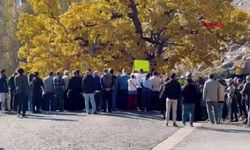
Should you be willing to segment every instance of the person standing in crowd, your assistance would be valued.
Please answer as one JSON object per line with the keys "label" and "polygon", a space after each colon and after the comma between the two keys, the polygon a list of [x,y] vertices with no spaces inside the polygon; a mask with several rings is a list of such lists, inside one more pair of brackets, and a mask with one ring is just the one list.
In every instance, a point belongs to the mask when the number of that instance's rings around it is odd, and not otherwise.
{"label": "person standing in crowd", "polygon": [[[215,122],[218,123],[218,97],[219,87],[219,83],[218,81],[214,79],[214,75],[212,73],[210,76],[209,74],[209,79],[205,82],[203,92],[203,98],[206,103],[207,107],[208,116],[211,123],[214,124]],[[213,109],[214,111],[214,116],[213,113]]]}
{"label": "person standing in crowd", "polygon": [[8,81],[8,85],[10,93],[10,110],[15,111],[17,110],[15,99],[14,95],[15,97],[15,85],[14,80],[17,75],[17,74],[15,71],[11,77],[10,77]]}
{"label": "person standing in crowd", "polygon": [[117,88],[118,90],[118,95],[119,99],[118,104],[119,107],[118,108],[122,110],[127,110],[128,108],[128,83],[129,77],[126,72],[124,68],[122,71],[122,74],[119,76],[117,80],[118,84]]}
{"label": "person standing in crowd", "polygon": [[115,84],[111,74],[109,74],[108,69],[104,69],[104,73],[101,78],[101,84],[103,91],[103,108],[105,112],[108,110],[108,112],[112,112],[112,90],[113,84]]}
{"label": "person standing in crowd", "polygon": [[174,127],[178,127],[177,123],[176,125],[177,113],[177,108],[178,100],[180,99],[181,93],[181,86],[179,82],[178,82],[176,78],[176,74],[174,72],[170,77],[170,81],[166,84],[165,89],[165,94],[167,98],[166,101],[166,126],[168,126],[168,124],[170,117],[170,111],[172,106],[172,111],[173,125]]}
{"label": "person standing in crowd", "polygon": [[28,93],[28,110],[31,112],[35,111],[33,109],[33,103],[32,105],[33,99],[33,87],[32,82],[34,77],[34,73],[30,73],[28,76],[28,78],[29,90],[27,91]]}
{"label": "person standing in crowd", "polygon": [[33,113],[41,113],[42,99],[42,92],[44,88],[44,84],[42,80],[39,76],[39,72],[35,72],[34,75],[34,77],[32,81],[33,89],[33,99],[32,97],[33,101]]}
{"label": "person standing in crowd", "polygon": [[128,83],[128,110],[132,109],[136,109],[138,106],[137,91],[138,83],[136,79],[134,74],[131,74],[131,76],[129,80],[127,81]]}
{"label": "person standing in crowd", "polygon": [[[235,98],[234,99],[235,94],[235,90],[234,81],[231,77],[228,81],[228,85],[229,83],[227,90],[226,89],[227,95],[227,104],[228,112],[228,116],[230,115],[231,117],[232,111],[232,107],[233,101]],[[233,117],[232,120],[230,121],[233,121]]]}
{"label": "person standing in crowd", "polygon": [[168,78],[164,79],[166,80],[161,84],[160,91],[160,93],[159,98],[161,102],[161,108],[160,106],[161,109],[161,113],[163,114],[163,118],[165,121],[166,117],[166,97],[167,99],[166,95],[165,90],[166,85],[170,79]]}
{"label": "person standing in crowd", "polygon": [[[250,96],[250,76],[249,74],[246,78],[247,81],[246,82],[244,86],[242,92],[241,90],[242,95],[247,97],[246,100],[247,98],[246,102],[247,100],[248,106],[249,108]],[[249,128],[250,126],[250,121],[249,117],[250,119],[249,113],[250,115],[250,109],[248,108],[248,116],[246,118],[245,125],[246,123]]]}
{"label": "person standing in crowd", "polygon": [[64,81],[64,104],[65,108],[63,109],[69,110],[69,107],[68,109],[69,105],[69,100],[67,96],[69,83],[70,78],[69,73],[69,71],[67,70],[65,70],[64,73],[63,77],[62,77]]}
{"label": "person standing in crowd", "polygon": [[199,99],[198,91],[196,86],[193,82],[191,78],[187,78],[186,83],[182,88],[182,94],[183,98],[182,103],[182,122],[184,125],[185,127],[186,123],[186,121],[188,118],[190,122],[190,126],[193,127],[194,117],[195,113],[195,105]]}
{"label": "person standing in crowd", "polygon": [[109,73],[112,77],[112,80],[113,84],[111,89],[112,95],[112,110],[116,110],[117,108],[117,76],[114,75],[114,70],[113,69],[109,69]]}
{"label": "person standing in crowd", "polygon": [[28,99],[29,89],[28,78],[25,74],[24,76],[24,70],[22,68],[18,68],[17,71],[18,75],[16,76],[14,81],[15,83],[16,94],[17,108],[17,116],[20,117],[24,117],[26,116],[26,112],[28,104]]}
{"label": "person standing in crowd", "polygon": [[196,110],[198,110],[194,113],[196,113],[196,117],[203,121],[207,120],[208,118],[206,106],[206,102],[203,99],[203,92],[205,80],[201,77],[199,77],[197,81],[197,84],[199,96],[199,102],[197,102],[196,106]]}
{"label": "person standing in crowd", "polygon": [[229,100],[230,114],[229,112],[230,116],[230,122],[238,122],[238,107],[237,102],[238,104],[239,93],[237,92],[239,92],[237,88],[236,80],[232,80],[234,79],[230,80],[230,86],[228,88],[228,94],[229,99],[227,100]]}
{"label": "person standing in crowd", "polygon": [[85,103],[86,113],[89,114],[89,101],[91,104],[92,110],[92,114],[95,114],[96,112],[96,107],[94,95],[95,90],[94,89],[94,80],[92,74],[91,76],[91,72],[89,68],[86,72],[86,74],[84,78],[83,76],[82,85],[82,90],[84,97]]}
{"label": "person standing in crowd", "polygon": [[65,86],[64,88],[65,84],[64,81],[62,77],[62,73],[61,72],[57,72],[56,74],[56,78],[55,76],[53,82],[54,83],[55,97],[56,106],[59,111],[62,112],[64,111],[64,92]]}
{"label": "person standing in crowd", "polygon": [[68,91],[67,95],[69,99],[69,110],[75,111],[75,110],[79,111],[83,109],[83,99],[81,93],[82,78],[80,76],[80,70],[75,70],[73,74],[74,74],[72,78],[70,79],[69,84]]}
{"label": "person standing in crowd", "polygon": [[44,102],[43,105],[43,110],[46,111],[55,111],[54,93],[54,87],[53,82],[54,74],[53,72],[49,72],[48,76],[44,79],[44,93],[43,98]]}
{"label": "person standing in crowd", "polygon": [[244,124],[247,124],[248,113],[247,106],[248,106],[247,103],[247,98],[242,92],[245,85],[245,84],[242,80],[238,88],[238,90],[241,101],[237,101],[239,102],[241,106],[240,105],[241,109],[242,112],[241,113],[242,116],[240,117],[241,121],[243,121]]}
{"label": "person standing in crowd", "polygon": [[150,75],[149,72],[146,76],[146,77],[141,84],[142,90],[142,107],[146,113],[149,110],[152,93],[152,87],[153,89],[152,81],[150,79]]}
{"label": "person standing in crowd", "polygon": [[235,105],[237,108],[237,114],[239,111],[239,117],[243,116],[243,115],[242,102],[241,104],[242,100],[242,96],[240,92],[242,89],[240,89],[241,87],[241,81],[240,79],[236,77],[237,78],[234,78],[235,93],[236,104]]}
{"label": "person standing in crowd", "polygon": [[225,101],[225,99],[226,85],[225,80],[221,79],[218,80],[220,84],[219,85],[218,100],[218,105],[217,103],[218,107],[218,124],[220,124],[223,119],[223,109]]}
{"label": "person standing in crowd", "polygon": [[160,92],[162,81],[160,77],[159,76],[158,72],[153,72],[153,77],[152,75],[151,80],[153,85],[152,94],[152,104],[151,102],[152,109],[156,110],[160,110],[160,100],[159,98]]}
{"label": "person standing in crowd", "polygon": [[93,76],[94,83],[92,84],[94,84],[95,96],[95,100],[97,111],[100,111],[101,109],[102,103],[102,99],[101,84],[101,79],[99,75],[98,71],[94,71]]}
{"label": "person standing in crowd", "polygon": [[1,106],[0,104],[1,108],[2,113],[3,112],[8,111],[8,104],[7,99],[8,89],[7,78],[5,74],[5,70],[1,70],[0,75],[0,100]]}
{"label": "person standing in crowd", "polygon": [[140,69],[140,71],[136,76],[136,77],[138,84],[137,90],[138,100],[138,106],[141,111],[142,109],[142,89],[141,85],[143,81],[146,77],[146,72],[145,74],[143,69]]}

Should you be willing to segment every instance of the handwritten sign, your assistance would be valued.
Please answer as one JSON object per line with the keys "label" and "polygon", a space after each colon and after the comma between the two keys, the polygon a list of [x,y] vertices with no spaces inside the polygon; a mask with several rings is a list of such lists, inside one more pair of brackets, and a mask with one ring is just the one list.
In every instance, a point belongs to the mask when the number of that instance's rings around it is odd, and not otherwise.
{"label": "handwritten sign", "polygon": [[142,68],[144,72],[149,72],[150,70],[150,65],[149,61],[145,60],[134,60],[134,71],[138,71],[139,72]]}

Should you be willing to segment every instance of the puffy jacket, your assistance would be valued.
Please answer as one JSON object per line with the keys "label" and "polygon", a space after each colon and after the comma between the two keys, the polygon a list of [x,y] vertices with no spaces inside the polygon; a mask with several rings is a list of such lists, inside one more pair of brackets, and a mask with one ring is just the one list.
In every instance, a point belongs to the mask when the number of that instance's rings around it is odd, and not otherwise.
{"label": "puffy jacket", "polygon": [[166,84],[165,89],[165,93],[166,97],[170,99],[174,99],[178,100],[180,98],[181,94],[181,86],[179,82],[177,80],[173,79],[171,80]]}

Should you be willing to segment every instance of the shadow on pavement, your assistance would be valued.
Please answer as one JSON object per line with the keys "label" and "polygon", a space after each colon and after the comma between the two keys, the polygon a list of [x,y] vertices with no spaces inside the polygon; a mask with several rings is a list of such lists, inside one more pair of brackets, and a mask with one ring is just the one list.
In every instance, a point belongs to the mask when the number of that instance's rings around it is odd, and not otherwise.
{"label": "shadow on pavement", "polygon": [[31,119],[42,120],[57,121],[74,122],[78,122],[79,120],[68,119],[58,118],[51,118],[43,116],[30,114],[31,115],[28,115],[27,119]]}
{"label": "shadow on pavement", "polygon": [[132,119],[153,119],[162,121],[163,120],[160,116],[159,117],[160,113],[152,112],[140,112],[136,111],[124,112],[116,111],[112,113],[100,113],[97,115],[103,115],[117,117]]}
{"label": "shadow on pavement", "polygon": [[232,133],[240,133],[238,134],[245,133],[250,133],[250,130],[235,129],[221,129],[215,128],[201,127],[197,127],[196,129],[200,130],[215,131],[219,132]]}

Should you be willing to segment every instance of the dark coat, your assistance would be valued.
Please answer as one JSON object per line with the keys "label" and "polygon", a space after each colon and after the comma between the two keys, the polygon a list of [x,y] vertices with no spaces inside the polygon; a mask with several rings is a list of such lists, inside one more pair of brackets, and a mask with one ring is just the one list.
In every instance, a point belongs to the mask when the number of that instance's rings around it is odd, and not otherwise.
{"label": "dark coat", "polygon": [[87,94],[94,93],[95,92],[94,85],[94,79],[92,75],[87,75],[87,76],[83,78],[82,83],[82,92]]}
{"label": "dark coat", "polygon": [[34,92],[42,92],[42,87],[44,87],[44,83],[43,82],[40,78],[35,77],[32,79],[33,91]]}
{"label": "dark coat", "polygon": [[94,89],[97,90],[101,91],[101,78],[99,76],[95,76],[94,79]]}
{"label": "dark coat", "polygon": [[170,99],[174,99],[178,100],[180,98],[181,94],[181,86],[180,84],[177,80],[173,79],[175,80],[170,80],[165,86],[165,93],[166,97]]}
{"label": "dark coat", "polygon": [[6,76],[0,76],[0,93],[8,93],[8,86]]}
{"label": "dark coat", "polygon": [[68,86],[69,90],[72,90],[74,92],[79,92],[80,94],[81,90],[82,78],[77,76],[73,76],[69,81],[69,88]]}
{"label": "dark coat", "polygon": [[19,75],[15,77],[15,83],[16,93],[19,94],[24,94],[28,95],[29,93],[29,88],[28,79],[26,75]]}
{"label": "dark coat", "polygon": [[11,92],[14,92],[15,90],[15,83],[14,82],[15,76],[11,76],[8,81],[8,85],[10,89]]}
{"label": "dark coat", "polygon": [[197,103],[195,102],[199,101],[199,95],[197,87],[193,84],[191,83],[187,83],[189,84],[185,84],[182,89],[182,91],[183,101],[181,101],[185,104],[186,103]]}

